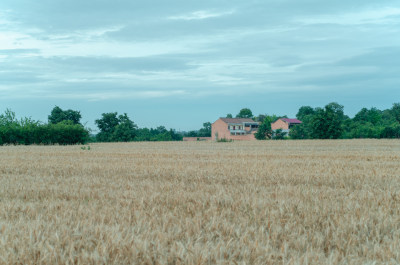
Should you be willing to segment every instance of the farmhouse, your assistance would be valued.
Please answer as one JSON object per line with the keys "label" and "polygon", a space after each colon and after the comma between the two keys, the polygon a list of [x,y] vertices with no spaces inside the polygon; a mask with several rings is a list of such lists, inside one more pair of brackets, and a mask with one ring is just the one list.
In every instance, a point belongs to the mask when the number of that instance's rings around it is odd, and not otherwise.
{"label": "farmhouse", "polygon": [[273,130],[282,129],[283,132],[289,133],[290,129],[294,126],[302,123],[301,121],[296,119],[281,118],[271,124],[271,129]]}
{"label": "farmhouse", "polygon": [[212,140],[224,139],[231,140],[256,140],[254,135],[258,128],[259,124],[260,123],[256,122],[249,118],[220,118],[212,124]]}

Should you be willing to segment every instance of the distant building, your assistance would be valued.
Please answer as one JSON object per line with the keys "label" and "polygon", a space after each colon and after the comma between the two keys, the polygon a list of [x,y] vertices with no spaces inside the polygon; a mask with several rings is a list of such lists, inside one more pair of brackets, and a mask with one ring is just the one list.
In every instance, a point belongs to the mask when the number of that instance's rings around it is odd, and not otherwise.
{"label": "distant building", "polygon": [[212,133],[211,138],[215,141],[219,139],[236,140],[256,140],[254,135],[258,128],[260,123],[256,122],[249,118],[220,118],[212,124]]}
{"label": "distant building", "polygon": [[274,131],[278,129],[282,129],[282,131],[288,133],[289,135],[290,130],[292,127],[302,123],[302,121],[295,119],[281,118],[271,124],[271,129]]}

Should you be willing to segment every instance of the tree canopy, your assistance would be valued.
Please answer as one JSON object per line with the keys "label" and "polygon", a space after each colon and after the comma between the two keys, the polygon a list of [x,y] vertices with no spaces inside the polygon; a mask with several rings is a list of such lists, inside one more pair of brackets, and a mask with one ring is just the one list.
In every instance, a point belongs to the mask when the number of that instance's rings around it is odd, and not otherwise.
{"label": "tree canopy", "polygon": [[120,115],[116,112],[112,112],[110,113],[103,113],[102,118],[95,120],[95,122],[100,131],[96,137],[98,141],[103,142],[124,142],[133,141],[136,135],[137,126],[130,119],[126,113]]}
{"label": "tree canopy", "polygon": [[251,110],[248,108],[244,108],[242,109],[241,109],[239,113],[236,116],[236,118],[253,118],[253,114]]}
{"label": "tree canopy", "polygon": [[79,111],[75,111],[70,109],[66,110],[62,110],[60,107],[56,106],[55,106],[48,117],[48,119],[49,123],[54,124],[56,124],[65,121],[70,121],[74,124],[80,124],[81,115]]}

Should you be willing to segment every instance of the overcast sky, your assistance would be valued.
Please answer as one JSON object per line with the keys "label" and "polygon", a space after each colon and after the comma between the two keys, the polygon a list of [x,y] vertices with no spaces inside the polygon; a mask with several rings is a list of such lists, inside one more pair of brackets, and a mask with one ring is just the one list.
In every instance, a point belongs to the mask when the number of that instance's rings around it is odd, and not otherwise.
{"label": "overcast sky", "polygon": [[362,107],[390,108],[393,102],[400,102],[400,1],[342,0],[329,1],[313,0],[231,0],[227,1],[153,0],[0,0],[0,111],[10,108],[19,115],[45,121],[52,108],[57,105],[64,109],[80,110],[89,127],[95,128],[94,121],[104,112],[125,112],[141,127],[153,127],[159,125],[182,130],[199,129],[206,120],[212,122],[228,113],[237,114],[241,108],[248,107],[256,114],[262,113],[294,116],[301,105],[316,107],[335,101],[345,106],[345,113],[352,117]]}

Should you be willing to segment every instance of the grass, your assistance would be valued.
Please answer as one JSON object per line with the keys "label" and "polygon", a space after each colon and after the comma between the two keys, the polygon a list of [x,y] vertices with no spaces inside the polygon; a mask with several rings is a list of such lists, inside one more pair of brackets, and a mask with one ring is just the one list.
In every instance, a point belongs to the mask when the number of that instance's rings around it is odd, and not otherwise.
{"label": "grass", "polygon": [[225,145],[209,142],[91,144],[90,152],[82,151],[79,146],[6,146],[0,148],[0,264],[398,264],[400,259],[400,140],[344,140],[340,141],[299,141],[233,142]]}

